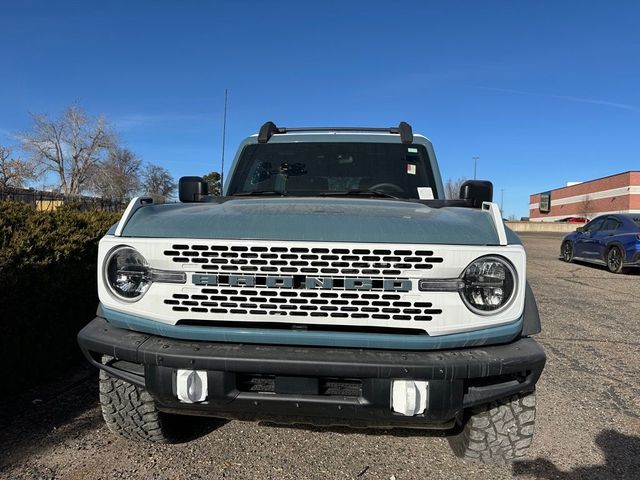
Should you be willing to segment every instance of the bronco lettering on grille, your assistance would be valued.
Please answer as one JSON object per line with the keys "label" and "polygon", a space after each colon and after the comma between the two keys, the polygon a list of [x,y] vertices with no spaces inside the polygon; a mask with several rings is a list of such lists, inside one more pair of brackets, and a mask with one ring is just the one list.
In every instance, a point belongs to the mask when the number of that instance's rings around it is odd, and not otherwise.
{"label": "bronco lettering on grille", "polygon": [[192,274],[192,284],[202,286],[211,286],[224,285],[234,287],[253,287],[311,289],[333,289],[365,291],[369,290],[396,291],[406,292],[411,290],[412,282],[408,279],[386,279],[364,278],[344,278],[301,276],[279,276],[229,275],[203,274]]}

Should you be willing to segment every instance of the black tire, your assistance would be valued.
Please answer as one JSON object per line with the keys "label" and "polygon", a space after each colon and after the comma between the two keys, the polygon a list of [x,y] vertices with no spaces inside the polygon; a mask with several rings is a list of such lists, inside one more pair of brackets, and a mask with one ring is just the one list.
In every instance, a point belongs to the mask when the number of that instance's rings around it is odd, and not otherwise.
{"label": "black tire", "polygon": [[519,394],[479,407],[472,408],[466,422],[458,434],[449,438],[449,443],[455,454],[466,462],[475,463],[494,463],[503,464],[518,458],[525,456],[532,442],[534,432],[536,408],[536,399],[535,392],[524,394]]}
{"label": "black tire", "polygon": [[621,249],[617,246],[613,246],[608,249],[605,259],[608,268],[610,272],[615,273],[621,273],[624,268],[624,255]]}
{"label": "black tire", "polygon": [[574,257],[574,251],[573,246],[570,241],[564,241],[561,247],[561,257],[563,261],[568,262],[572,262],[572,261]]}
{"label": "black tire", "polygon": [[103,417],[110,431],[131,440],[137,441],[141,440],[156,443],[171,443],[171,438],[167,431],[164,415],[156,409],[155,402],[149,393],[143,388],[110,376],[105,370],[100,370],[99,391],[100,401]]}

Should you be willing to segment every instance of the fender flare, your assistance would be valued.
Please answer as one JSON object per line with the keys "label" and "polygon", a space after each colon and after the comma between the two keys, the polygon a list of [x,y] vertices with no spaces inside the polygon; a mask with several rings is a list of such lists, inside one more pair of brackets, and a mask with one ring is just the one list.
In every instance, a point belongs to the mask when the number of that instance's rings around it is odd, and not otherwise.
{"label": "fender flare", "polygon": [[541,323],[537,303],[532,288],[527,280],[525,291],[525,299],[523,315],[523,324],[521,336],[525,337],[531,335],[541,333]]}

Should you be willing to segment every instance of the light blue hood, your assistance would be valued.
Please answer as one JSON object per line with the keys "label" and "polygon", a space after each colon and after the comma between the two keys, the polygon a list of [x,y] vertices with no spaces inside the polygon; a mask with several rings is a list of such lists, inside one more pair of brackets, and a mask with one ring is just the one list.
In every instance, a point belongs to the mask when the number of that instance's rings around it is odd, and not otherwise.
{"label": "light blue hood", "polygon": [[390,199],[310,198],[291,197],[287,198],[236,198],[216,203],[168,204],[152,205],[138,209],[123,228],[122,236],[127,237],[222,239],[252,239],[296,241],[355,242],[450,244],[461,245],[496,245],[500,242],[490,214],[479,209],[449,207],[443,208],[432,208],[416,202],[398,201]]}

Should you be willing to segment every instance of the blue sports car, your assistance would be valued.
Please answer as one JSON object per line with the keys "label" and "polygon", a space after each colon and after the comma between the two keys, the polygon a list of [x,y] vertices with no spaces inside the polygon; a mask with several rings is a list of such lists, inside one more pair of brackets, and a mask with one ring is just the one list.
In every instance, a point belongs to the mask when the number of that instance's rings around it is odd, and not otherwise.
{"label": "blue sports car", "polygon": [[640,265],[640,214],[609,214],[597,217],[584,226],[578,228],[564,238],[561,247],[561,258],[568,263],[575,259],[606,265],[611,272],[620,273],[625,266]]}

